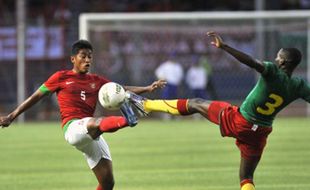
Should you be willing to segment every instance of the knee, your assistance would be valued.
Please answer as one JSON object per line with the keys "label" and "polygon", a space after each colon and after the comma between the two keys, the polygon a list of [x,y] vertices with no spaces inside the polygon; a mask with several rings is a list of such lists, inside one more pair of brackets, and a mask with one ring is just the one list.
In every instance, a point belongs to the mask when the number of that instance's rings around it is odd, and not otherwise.
{"label": "knee", "polygon": [[102,133],[99,129],[100,121],[101,123],[102,118],[92,118],[88,121],[87,126],[88,134],[90,135],[92,139],[95,139],[99,137]]}
{"label": "knee", "polygon": [[201,98],[192,98],[194,99],[190,99],[188,103],[188,109],[196,112],[204,112],[207,108],[208,110],[209,105],[209,101],[206,100]]}
{"label": "knee", "polygon": [[70,136],[66,137],[66,141],[71,145],[77,148],[81,148],[88,144],[90,141],[91,140],[89,136],[87,135],[77,135],[73,136]]}
{"label": "knee", "polygon": [[76,147],[77,148],[81,148],[90,142],[91,139],[89,135],[85,132],[79,132],[73,133],[67,132],[65,135],[65,140],[71,145]]}
{"label": "knee", "polygon": [[192,98],[194,99],[190,99],[190,102],[194,105],[199,105],[205,102],[207,100],[205,100],[201,98]]}

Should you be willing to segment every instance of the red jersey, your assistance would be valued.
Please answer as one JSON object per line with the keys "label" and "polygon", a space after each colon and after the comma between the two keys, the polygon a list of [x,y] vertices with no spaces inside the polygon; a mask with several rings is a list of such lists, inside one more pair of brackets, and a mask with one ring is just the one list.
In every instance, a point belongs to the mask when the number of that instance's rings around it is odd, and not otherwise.
{"label": "red jersey", "polygon": [[80,119],[86,117],[92,117],[95,110],[98,97],[98,93],[101,86],[106,83],[111,81],[103,77],[93,74],[82,74],[76,73],[71,70],[66,70],[62,71],[59,71],[53,74],[39,89],[44,93],[51,93],[56,92],[62,121],[62,125],[63,127],[67,121],[74,119]]}

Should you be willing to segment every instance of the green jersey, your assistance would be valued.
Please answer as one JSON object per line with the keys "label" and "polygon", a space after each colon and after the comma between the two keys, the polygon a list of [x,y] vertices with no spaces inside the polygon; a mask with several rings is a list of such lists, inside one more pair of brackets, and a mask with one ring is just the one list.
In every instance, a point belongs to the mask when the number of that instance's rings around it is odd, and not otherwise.
{"label": "green jersey", "polygon": [[243,116],[249,121],[260,126],[272,126],[273,121],[277,113],[293,101],[299,98],[301,98],[310,103],[310,85],[304,80],[300,78],[296,77],[290,77],[282,70],[278,68],[278,66],[270,62],[264,62],[265,70],[261,75],[255,87],[254,87],[240,107],[240,111]]}

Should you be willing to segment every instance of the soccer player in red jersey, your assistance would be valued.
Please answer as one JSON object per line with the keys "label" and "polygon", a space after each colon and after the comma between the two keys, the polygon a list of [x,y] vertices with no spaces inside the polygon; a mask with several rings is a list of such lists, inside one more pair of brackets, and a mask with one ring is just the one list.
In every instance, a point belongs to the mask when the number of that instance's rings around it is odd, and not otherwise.
{"label": "soccer player in red jersey", "polygon": [[[125,116],[93,117],[97,101],[98,93],[101,86],[109,81],[108,79],[88,72],[93,60],[93,47],[87,40],[79,40],[72,45],[71,54],[71,61],[73,64],[73,70],[64,70],[56,72],[46,81],[42,84],[40,88],[36,91],[13,111],[6,116],[0,117],[0,126],[7,127],[11,124],[16,117],[34,105],[40,100],[47,95],[56,92],[58,100],[64,134],[66,141],[84,154],[89,166],[94,173],[99,183],[97,190],[112,190],[114,185],[114,179],[112,169],[112,161],[108,145],[101,135],[102,133],[113,132],[127,126],[135,126],[137,123],[137,119],[128,102],[124,103],[121,108],[121,112]],[[139,94],[145,92],[151,92],[158,88],[164,87],[166,82],[161,80],[157,80],[150,85],[144,87],[130,86],[124,86],[125,89]]]}
{"label": "soccer player in red jersey", "polygon": [[280,111],[293,101],[300,98],[310,103],[310,85],[303,79],[291,75],[301,60],[301,52],[295,48],[284,48],[280,49],[275,60],[276,64],[266,61],[262,62],[252,58],[248,55],[233,48],[226,44],[216,32],[208,32],[207,35],[215,40],[210,43],[229,53],[239,61],[244,64],[256,70],[261,75],[256,85],[243,102],[240,107],[234,106],[227,102],[219,101],[209,101],[202,99],[152,100],[147,99],[134,94],[129,95],[132,102],[140,111],[145,113],[153,111],[164,112],[176,115],[186,115],[199,113],[207,119],[220,126],[220,132],[223,137],[232,137],[236,139],[236,144],[240,150],[241,154],[241,158],[239,174],[241,190],[255,190],[253,179],[255,170],[259,162],[266,144],[268,135],[272,132],[272,124],[275,117]]}

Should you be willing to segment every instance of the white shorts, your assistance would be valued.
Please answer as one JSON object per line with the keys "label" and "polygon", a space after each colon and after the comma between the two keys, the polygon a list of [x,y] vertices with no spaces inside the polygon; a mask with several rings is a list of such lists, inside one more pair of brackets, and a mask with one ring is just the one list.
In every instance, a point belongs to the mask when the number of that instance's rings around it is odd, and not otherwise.
{"label": "white shorts", "polygon": [[110,152],[108,145],[102,136],[101,136],[96,139],[92,139],[90,135],[88,133],[87,126],[88,120],[89,122],[90,117],[86,117],[88,118],[78,119],[80,120],[75,120],[71,123],[69,125],[65,133],[65,140],[70,144],[82,152],[86,159],[90,168],[92,169],[98,164],[102,157],[109,160],[112,160]]}

